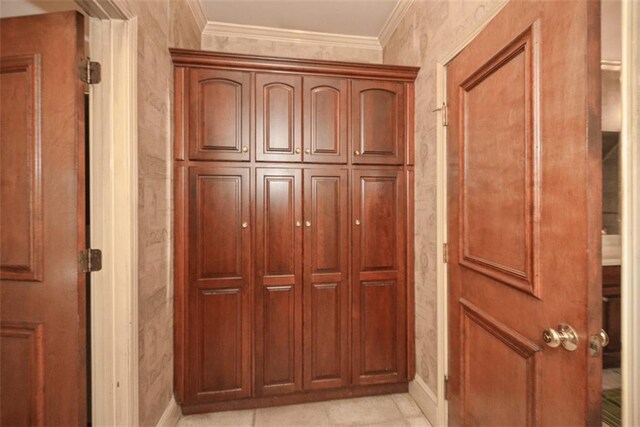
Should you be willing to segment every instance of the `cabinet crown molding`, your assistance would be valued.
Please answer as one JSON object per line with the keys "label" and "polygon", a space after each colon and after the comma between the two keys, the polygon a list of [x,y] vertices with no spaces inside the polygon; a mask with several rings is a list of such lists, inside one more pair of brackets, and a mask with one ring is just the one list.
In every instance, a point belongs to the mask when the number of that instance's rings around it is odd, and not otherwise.
{"label": "cabinet crown molding", "polygon": [[354,63],[333,61],[309,60],[252,55],[236,54],[183,49],[170,49],[174,65],[190,67],[214,67],[219,68],[283,72],[313,74],[324,74],[348,77],[375,79],[387,79],[412,82],[416,79],[420,67]]}

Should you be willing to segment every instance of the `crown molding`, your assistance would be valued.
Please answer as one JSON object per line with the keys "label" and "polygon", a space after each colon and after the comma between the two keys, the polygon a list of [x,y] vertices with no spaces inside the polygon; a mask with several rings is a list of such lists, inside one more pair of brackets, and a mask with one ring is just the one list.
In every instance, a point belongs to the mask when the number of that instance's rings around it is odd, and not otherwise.
{"label": "crown molding", "polygon": [[203,31],[203,36],[242,37],[251,38],[260,40],[280,42],[291,42],[303,44],[352,48],[374,50],[380,52],[383,50],[377,37],[370,37],[296,30],[284,29],[269,27],[235,24],[212,21],[208,21]]}
{"label": "crown molding", "polygon": [[378,36],[378,41],[382,49],[386,45],[411,6],[414,2],[414,0],[399,0],[383,26]]}
{"label": "crown molding", "polygon": [[202,4],[202,0],[185,0],[201,32],[203,32],[207,24],[207,19]]}

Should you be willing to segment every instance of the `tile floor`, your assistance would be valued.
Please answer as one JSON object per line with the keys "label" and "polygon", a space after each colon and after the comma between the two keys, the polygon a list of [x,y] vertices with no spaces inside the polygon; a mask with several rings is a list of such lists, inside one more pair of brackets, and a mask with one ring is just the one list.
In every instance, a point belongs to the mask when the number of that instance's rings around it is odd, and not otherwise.
{"label": "tile floor", "polygon": [[251,410],[230,411],[184,416],[179,423],[179,427],[230,426],[254,426],[258,427],[267,426],[378,426],[401,426],[432,427],[408,393],[398,394],[348,399],[292,405]]}
{"label": "tile floor", "polygon": [[603,370],[603,380],[602,378],[603,385],[603,389],[606,390],[610,389],[621,388],[622,383],[621,382],[621,368],[609,368]]}

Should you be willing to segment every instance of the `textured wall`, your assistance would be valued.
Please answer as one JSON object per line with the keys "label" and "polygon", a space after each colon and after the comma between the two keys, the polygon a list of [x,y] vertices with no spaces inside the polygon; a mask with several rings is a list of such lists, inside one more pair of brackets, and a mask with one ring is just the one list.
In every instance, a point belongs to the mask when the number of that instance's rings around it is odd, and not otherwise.
{"label": "textured wall", "polygon": [[200,31],[184,0],[126,0],[125,5],[138,20],[138,168],[138,230],[139,364],[139,408],[140,426],[155,426],[173,396],[173,298],[171,237],[171,165],[173,73],[168,47],[181,47],[198,49],[200,45]]}
{"label": "textured wall", "polygon": [[382,63],[382,54],[379,50],[355,48],[346,46],[321,46],[302,43],[291,42],[262,40],[246,37],[238,37],[216,36],[204,33],[202,37],[202,50],[247,54],[309,59],[375,63]]}
{"label": "textured wall", "polygon": [[415,65],[422,67],[416,82],[415,105],[416,109],[415,126],[416,161],[415,220],[416,340],[416,364],[417,372],[435,393],[437,386],[437,323],[436,232],[436,116],[431,112],[436,106],[436,63],[440,61],[470,35],[483,20],[505,1],[474,0],[470,1],[450,0],[416,0],[384,48],[383,59],[384,64]]}

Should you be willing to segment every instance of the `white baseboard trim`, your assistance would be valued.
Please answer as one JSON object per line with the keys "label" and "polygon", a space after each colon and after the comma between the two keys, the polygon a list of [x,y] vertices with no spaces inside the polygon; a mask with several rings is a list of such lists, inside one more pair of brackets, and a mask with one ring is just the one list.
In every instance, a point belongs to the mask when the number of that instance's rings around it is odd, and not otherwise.
{"label": "white baseboard trim", "polygon": [[158,422],[156,427],[176,427],[182,416],[180,408],[173,397],[172,397],[162,416]]}
{"label": "white baseboard trim", "polygon": [[415,379],[409,383],[409,393],[418,405],[432,426],[437,426],[437,410],[438,408],[437,397],[434,393],[419,375],[416,374]]}

